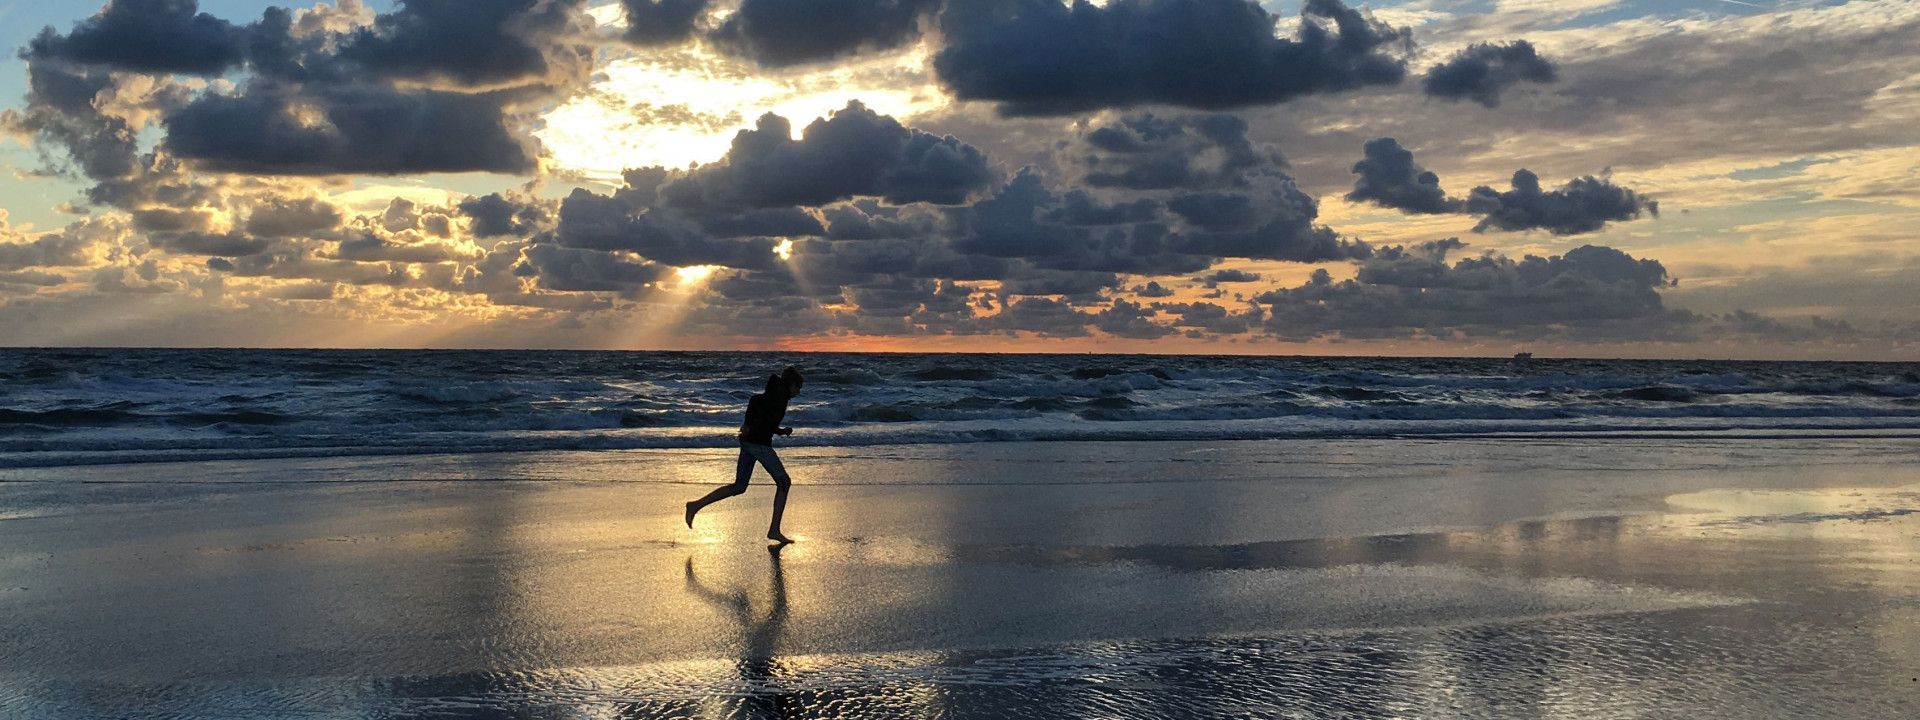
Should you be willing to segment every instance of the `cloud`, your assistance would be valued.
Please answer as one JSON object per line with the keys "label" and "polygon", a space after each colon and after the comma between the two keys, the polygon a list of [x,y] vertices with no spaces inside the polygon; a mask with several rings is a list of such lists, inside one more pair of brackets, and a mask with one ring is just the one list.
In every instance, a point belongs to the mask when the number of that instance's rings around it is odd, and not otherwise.
{"label": "cloud", "polygon": [[1143,285],[1132,287],[1131,292],[1143,298],[1161,298],[1170,297],[1175,294],[1174,291],[1161,285],[1158,281],[1150,281]]}
{"label": "cloud", "polygon": [[620,0],[626,14],[627,26],[623,36],[626,41],[641,48],[678,44],[690,40],[709,5],[709,0]]}
{"label": "cloud", "polygon": [[[160,150],[214,172],[269,175],[394,174],[483,171],[523,174],[537,171],[539,151],[520,110],[550,100],[587,80],[591,51],[580,43],[588,25],[583,0],[404,0],[391,12],[372,16],[357,1],[299,11],[268,7],[258,23],[240,27],[200,12],[191,0],[116,0],[63,36],[48,29],[24,53],[33,82],[27,110],[7,113],[6,125],[64,149],[84,175],[103,183],[140,181],[139,130],[155,116],[165,131]],[[167,76],[175,74],[222,75],[218,83],[187,83]],[[131,106],[128,93],[148,94]]]}
{"label": "cloud", "polygon": [[1543,337],[1656,339],[1670,336],[1676,327],[1693,322],[1693,315],[1664,307],[1659,291],[1674,283],[1659,261],[1635,258],[1610,247],[1586,245],[1559,256],[1527,256],[1519,260],[1492,254],[1447,263],[1447,254],[1461,245],[1455,240],[1406,248],[1383,248],[1360,266],[1356,278],[1335,283],[1323,270],[1301,286],[1274,290],[1255,299],[1269,310],[1266,329],[1284,339],[1301,340],[1330,336],[1354,338],[1477,335]]}
{"label": "cloud", "polygon": [[246,222],[246,231],[251,235],[269,238],[304,237],[338,228],[345,218],[338,207],[326,201],[310,198],[274,198],[261,201],[253,206]]}
{"label": "cloud", "polygon": [[1658,215],[1658,203],[1612,183],[1609,179],[1586,176],[1572,180],[1558,190],[1542,191],[1537,175],[1522,168],[1514,173],[1510,191],[1500,192],[1484,186],[1474,188],[1464,203],[1467,212],[1485,215],[1473,230],[1480,233],[1488,229],[1511,230],[1544,229],[1555,235],[1568,235],[1599,230],[1608,222],[1635,219],[1643,213]]}
{"label": "cloud", "polygon": [[1384,207],[1394,208],[1409,212],[1434,214],[1459,212],[1463,206],[1463,201],[1450,198],[1440,186],[1438,176],[1414,162],[1412,152],[1401,147],[1394,138],[1383,137],[1367,141],[1364,146],[1364,158],[1354,164],[1352,171],[1359,176],[1345,199],[1355,202],[1369,202]]}
{"label": "cloud", "polygon": [[708,36],[720,49],[746,58],[763,67],[781,67],[831,60],[856,53],[897,48],[919,37],[924,18],[938,8],[941,0],[742,0],[738,9]]}
{"label": "cloud", "polygon": [[1558,79],[1555,65],[1538,54],[1533,45],[1523,39],[1507,44],[1479,43],[1468,46],[1445,62],[1430,69],[1423,81],[1423,89],[1430,96],[1456,101],[1471,100],[1489,108],[1498,107],[1503,91],[1519,82],[1550,83]]}
{"label": "cloud", "polygon": [[232,231],[220,233],[197,231],[174,233],[156,233],[149,238],[155,246],[177,254],[230,257],[256,255],[267,251],[269,244],[266,240],[249,236],[242,232]]}
{"label": "cloud", "polygon": [[458,246],[443,242],[405,243],[371,233],[366,233],[340,242],[337,249],[339,259],[363,262],[434,263],[471,259],[472,253]]}
{"label": "cloud", "polygon": [[987,323],[991,328],[1005,332],[1028,332],[1044,337],[1082,337],[1090,334],[1086,328],[1094,319],[1087,314],[1080,312],[1066,302],[1044,297],[1026,297],[1007,303],[1001,312],[988,318]]}
{"label": "cloud", "polygon": [[1486,186],[1475,187],[1465,199],[1449,198],[1441,187],[1438,176],[1415,163],[1412,152],[1400,146],[1394,138],[1371,139],[1364,146],[1365,157],[1352,167],[1359,177],[1345,198],[1414,213],[1459,213],[1483,216],[1473,231],[1501,230],[1516,231],[1543,229],[1558,236],[1597,231],[1609,222],[1636,219],[1644,213],[1658,216],[1658,203],[1601,177],[1585,176],[1570,181],[1557,190],[1543,190],[1537,175],[1523,168],[1514,173],[1509,191],[1502,192]]}
{"label": "cloud", "polygon": [[[125,177],[134,173],[139,145],[134,127],[123,118],[103,113],[96,104],[97,97],[115,86],[109,71],[76,69],[62,64],[30,59],[28,63],[28,88],[27,107],[23,110],[8,110],[0,115],[0,123],[10,130],[35,138],[35,147],[48,166],[60,168],[70,161],[84,177],[100,180]],[[49,144],[64,151],[65,158],[58,157],[47,148]]]}
{"label": "cloud", "polygon": [[33,267],[83,266],[91,261],[87,250],[92,243],[84,235],[69,228],[67,232],[51,233],[28,240],[7,239],[0,242],[0,271],[15,271]]}
{"label": "cloud", "polygon": [[1394,53],[1410,47],[1409,31],[1380,23],[1335,0],[1307,0],[1294,38],[1275,37],[1276,17],[1246,0],[1112,0],[1101,6],[1082,1],[1067,5],[1055,0],[978,0],[950,3],[940,18],[944,44],[933,60],[938,79],[956,98],[996,102],[1002,115],[1061,115],[1100,109],[1162,104],[1201,109],[1221,109],[1277,103],[1308,95],[1399,83],[1405,76],[1405,61]]}
{"label": "cloud", "polygon": [[399,90],[380,85],[294,86],[260,83],[237,95],[206,94],[164,119],[166,134],[162,146],[170,153],[212,171],[269,175],[406,174],[483,171],[516,174],[533,172],[538,166],[533,141],[510,129],[499,98],[489,95],[420,90]]}
{"label": "cloud", "polygon": [[1242,283],[1257,282],[1261,280],[1263,276],[1257,273],[1235,269],[1219,269],[1210,274],[1194,279],[1210,289],[1222,283]]}
{"label": "cloud", "polygon": [[337,57],[378,78],[444,83],[467,87],[487,87],[548,80],[558,64],[579,64],[578,51],[567,47],[557,38],[581,29],[583,0],[400,0],[397,10],[378,16],[372,26],[359,28],[341,41]]}
{"label": "cloud", "polygon": [[478,237],[525,236],[547,222],[547,212],[536,204],[506,197],[500,193],[492,193],[487,195],[470,197],[458,203],[457,209],[472,221],[472,233]]}
{"label": "cloud", "polygon": [[1084,182],[1091,187],[1148,190],[1215,187],[1242,184],[1247,174],[1261,168],[1282,168],[1286,162],[1277,151],[1257,146],[1247,139],[1248,123],[1234,115],[1214,114],[1180,118],[1163,118],[1147,114],[1119,118],[1109,124],[1093,125],[1064,144],[1056,156],[1060,164],[1079,173]]}
{"label": "cloud", "polygon": [[76,24],[68,34],[62,36],[49,27],[33,40],[24,53],[31,59],[57,59],[72,63],[109,66],[115,69],[139,72],[217,75],[244,61],[247,35],[245,30],[226,21],[198,11],[197,0],[111,0],[98,13]]}
{"label": "cloud", "polygon": [[1175,329],[1165,324],[1152,320],[1159,312],[1153,308],[1123,299],[1114,299],[1109,307],[1093,314],[1092,323],[1095,328],[1109,335],[1122,338],[1148,340],[1160,338],[1175,333]]}
{"label": "cloud", "polygon": [[919,202],[957,204],[993,183],[998,177],[981,151],[950,136],[942,137],[907,127],[854,101],[826,118],[816,119],[803,130],[800,140],[793,139],[789,120],[771,113],[761,116],[754,129],[740,131],[722,161],[700,167],[683,177],[676,178],[660,190],[668,202],[682,206],[765,207],[826,204],[855,197],[876,197],[895,204]]}

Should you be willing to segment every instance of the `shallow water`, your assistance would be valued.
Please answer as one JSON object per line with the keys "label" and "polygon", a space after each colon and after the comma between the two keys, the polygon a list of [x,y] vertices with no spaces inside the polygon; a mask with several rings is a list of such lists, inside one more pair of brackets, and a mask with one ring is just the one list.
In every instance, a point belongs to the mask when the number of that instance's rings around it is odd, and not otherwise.
{"label": "shallow water", "polygon": [[1843,441],[1294,441],[1216,444],[1016,443],[789,452],[802,477],[788,525],[802,541],[775,556],[753,541],[765,520],[765,489],[711,509],[692,532],[680,525],[678,502],[725,470],[725,456],[707,451],[462,455],[22,470],[0,475],[0,627],[0,715],[23,718],[454,717],[1516,717],[1909,717],[1920,698],[1920,453],[1914,441],[1868,438]]}

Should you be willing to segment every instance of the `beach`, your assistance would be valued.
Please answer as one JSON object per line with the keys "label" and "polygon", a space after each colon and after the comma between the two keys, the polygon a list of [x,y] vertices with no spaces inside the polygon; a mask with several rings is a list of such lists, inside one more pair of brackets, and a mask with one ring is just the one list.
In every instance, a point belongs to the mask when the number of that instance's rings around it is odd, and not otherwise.
{"label": "beach", "polygon": [[1340,716],[1907,717],[1920,700],[1920,446],[1911,434],[1851,432],[1796,438],[1620,436],[1299,439],[1227,442],[1027,442],[786,449],[796,483],[786,529],[800,541],[775,554],[762,541],[772,487],[766,481],[682,526],[680,504],[730,477],[732,452],[695,448],[235,460],[0,469],[0,713],[8,717],[1336,717]]}

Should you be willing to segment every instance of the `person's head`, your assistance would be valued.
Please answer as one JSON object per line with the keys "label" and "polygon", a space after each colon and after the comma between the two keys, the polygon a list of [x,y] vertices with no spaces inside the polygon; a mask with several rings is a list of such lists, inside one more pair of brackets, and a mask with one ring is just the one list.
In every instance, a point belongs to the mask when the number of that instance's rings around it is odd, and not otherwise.
{"label": "person's head", "polygon": [[804,379],[797,367],[789,365],[783,370],[779,377],[786,388],[787,393],[790,397],[798,395],[804,383]]}

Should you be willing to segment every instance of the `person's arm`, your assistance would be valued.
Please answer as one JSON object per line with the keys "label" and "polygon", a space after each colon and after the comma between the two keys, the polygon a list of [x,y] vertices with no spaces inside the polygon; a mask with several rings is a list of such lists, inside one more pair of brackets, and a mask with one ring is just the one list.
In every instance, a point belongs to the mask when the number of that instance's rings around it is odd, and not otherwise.
{"label": "person's arm", "polygon": [[794,431],[792,427],[783,426],[778,428],[776,431],[780,436],[788,436],[792,435]]}

